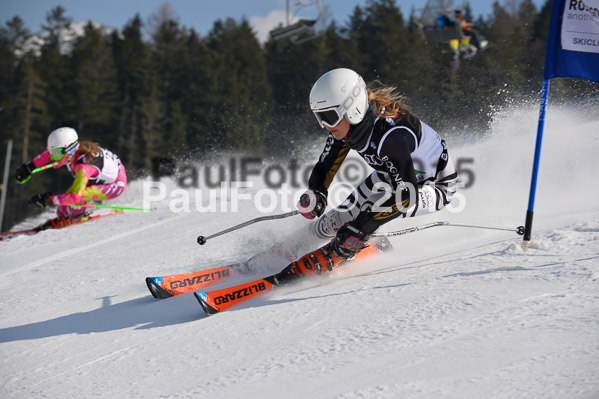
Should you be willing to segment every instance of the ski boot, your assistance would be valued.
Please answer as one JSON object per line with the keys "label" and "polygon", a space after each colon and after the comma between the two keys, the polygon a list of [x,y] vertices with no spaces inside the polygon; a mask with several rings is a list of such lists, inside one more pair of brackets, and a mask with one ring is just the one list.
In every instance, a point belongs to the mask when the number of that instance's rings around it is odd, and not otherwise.
{"label": "ski boot", "polygon": [[374,239],[371,245],[365,244],[369,237],[365,234],[349,225],[345,225],[339,231],[336,237],[331,240],[331,242],[322,247],[303,256],[298,260],[290,264],[283,270],[279,273],[273,276],[273,282],[277,285],[283,285],[291,282],[303,276],[307,276],[320,275],[324,272],[329,272],[343,263],[347,261],[365,259],[392,248],[390,242],[384,237],[378,237]]}

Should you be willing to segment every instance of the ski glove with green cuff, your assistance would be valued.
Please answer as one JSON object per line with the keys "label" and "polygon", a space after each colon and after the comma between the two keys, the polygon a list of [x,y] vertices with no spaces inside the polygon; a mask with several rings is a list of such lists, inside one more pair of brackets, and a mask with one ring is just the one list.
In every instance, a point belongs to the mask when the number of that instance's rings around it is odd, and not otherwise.
{"label": "ski glove with green cuff", "polygon": [[36,168],[32,161],[29,162],[24,164],[17,168],[15,172],[15,177],[17,181],[17,182],[21,184],[26,182],[31,176],[32,171]]}

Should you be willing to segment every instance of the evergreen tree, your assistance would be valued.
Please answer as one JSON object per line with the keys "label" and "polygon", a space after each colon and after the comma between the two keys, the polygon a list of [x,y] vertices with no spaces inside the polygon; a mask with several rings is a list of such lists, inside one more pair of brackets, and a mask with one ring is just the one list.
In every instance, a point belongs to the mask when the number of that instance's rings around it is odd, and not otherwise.
{"label": "evergreen tree", "polygon": [[[288,143],[288,137],[295,137],[299,139],[306,137],[306,131],[320,134],[309,106],[309,93],[312,85],[320,75],[331,69],[348,65],[342,60],[347,58],[348,54],[344,50],[345,40],[337,35],[334,24],[331,24],[323,35],[299,44],[295,44],[287,40],[270,40],[265,44],[266,62],[268,70],[268,77],[272,90],[272,103],[273,115],[271,120],[267,125],[268,141],[288,154],[294,150]],[[281,134],[281,126],[284,126],[284,134]],[[313,126],[315,129],[306,129]]]}
{"label": "evergreen tree", "polygon": [[149,91],[147,96],[142,97],[139,109],[141,139],[138,145],[144,154],[143,161],[144,161],[143,168],[147,171],[151,170],[155,160],[171,154],[165,150],[163,142],[166,138],[164,133],[165,131],[166,107],[159,93],[159,84],[156,74],[152,73],[147,82]]}
{"label": "evergreen tree", "polygon": [[117,73],[113,56],[106,38],[89,22],[85,28],[84,35],[78,39],[74,45],[71,56],[72,76],[71,81],[73,85],[72,93],[75,99],[74,112],[76,123],[75,127],[79,134],[91,140],[100,141],[103,145],[114,148],[117,143],[114,130],[114,115],[117,97]]}
{"label": "evergreen tree", "polygon": [[431,56],[431,49],[424,40],[422,33],[414,15],[410,15],[406,36],[409,48],[410,57],[404,60],[404,64],[399,67],[404,70],[404,78],[402,82],[399,82],[399,88],[409,99],[418,114],[420,109],[424,112],[432,112],[431,106],[438,101],[436,97],[430,95],[435,92],[438,86],[434,78],[436,67]]}
{"label": "evergreen tree", "polygon": [[318,75],[334,68],[341,67],[346,67],[352,69],[359,70],[359,66],[360,57],[352,43],[347,36],[348,28],[346,27],[338,28],[333,20],[325,32],[322,42],[320,57],[320,61],[318,65]]}
{"label": "evergreen tree", "polygon": [[493,43],[493,47],[489,51],[489,55],[492,59],[491,68],[488,72],[493,78],[492,83],[495,87],[506,87],[508,90],[500,94],[500,96],[511,95],[513,89],[518,90],[525,82],[525,77],[524,72],[521,67],[522,63],[520,50],[526,41],[526,32],[522,29],[522,25],[516,15],[511,14],[503,7],[497,3],[494,3],[493,14],[493,23],[489,33],[489,40]]}
{"label": "evergreen tree", "polygon": [[41,50],[38,70],[41,78],[46,84],[43,100],[48,110],[49,118],[44,130],[48,131],[61,126],[74,126],[76,122],[76,117],[74,113],[75,100],[70,94],[71,72],[69,66],[69,57],[65,54],[66,50],[63,45],[61,32],[70,26],[71,18],[65,16],[65,9],[59,6],[47,13],[46,20],[47,24],[42,27],[47,35]]}
{"label": "evergreen tree", "polygon": [[364,9],[364,17],[359,28],[355,33],[359,50],[363,57],[363,69],[362,73],[365,79],[369,81],[377,79],[386,82],[393,82],[399,85],[405,85],[409,78],[409,73],[404,67],[409,61],[411,55],[406,28],[402,13],[393,0],[368,0]]}
{"label": "evergreen tree", "polygon": [[186,89],[181,93],[182,105],[182,111],[185,116],[187,128],[186,141],[195,152],[206,152],[218,144],[217,136],[210,125],[211,117],[211,111],[218,100],[215,96],[218,85],[218,79],[217,75],[220,55],[213,49],[209,48],[195,31],[191,30],[186,39],[183,63],[184,70],[183,75],[186,79]]}
{"label": "evergreen tree", "polygon": [[[181,93],[187,90],[186,79],[184,75],[183,64],[186,36],[185,29],[179,28],[179,23],[168,3],[164,3],[159,10],[151,19],[151,35],[152,39],[151,52],[152,70],[150,95],[158,98],[146,99],[145,106],[155,110],[160,109],[158,115],[164,115],[158,120],[156,115],[145,115],[145,117],[155,120],[148,126],[158,126],[154,123],[158,121],[162,130],[160,143],[151,149],[150,157],[161,157],[167,154],[173,154],[184,151],[186,147],[186,121],[181,109]],[[143,134],[153,134],[147,131]]]}
{"label": "evergreen tree", "polygon": [[[325,54],[325,37],[320,37],[313,40],[299,44],[295,44],[287,40],[269,40],[265,45],[265,49],[269,80],[273,91],[273,100],[276,110],[275,114],[283,113],[294,114],[304,109],[311,83],[317,79],[320,74],[326,72],[328,66],[321,65]],[[334,35],[328,29],[326,35]]]}
{"label": "evergreen tree", "polygon": [[267,114],[266,104],[270,97],[271,91],[267,76],[264,54],[249,24],[244,19],[239,25],[232,18],[225,21],[217,21],[208,35],[207,42],[208,47],[215,51],[220,55],[216,73],[214,90],[211,94],[214,98],[213,108],[209,110],[217,133],[220,137],[224,138],[226,144],[237,149],[251,149],[263,151],[266,145],[261,136],[264,121]]}
{"label": "evergreen tree", "polygon": [[[29,34],[25,27],[21,18],[16,16],[7,22],[5,27],[0,27],[0,110],[5,112],[7,104],[11,96],[11,92],[14,88],[12,83],[14,79],[15,67],[17,64],[17,53],[21,50],[20,46]],[[0,117],[4,116],[0,114]]]}
{"label": "evergreen tree", "polygon": [[149,55],[149,47],[143,42],[141,29],[143,25],[140,16],[136,15],[124,28],[121,35],[114,31],[111,39],[118,76],[119,105],[115,114],[118,119],[118,123],[116,127],[117,143],[115,149],[122,161],[127,165],[128,171],[143,170],[146,165],[150,165],[150,160],[146,146],[142,126],[144,102],[151,92],[150,87],[151,65]]}
{"label": "evergreen tree", "polygon": [[25,134],[25,138],[20,142],[22,130],[22,113],[24,109],[19,109],[18,98],[23,86],[24,77],[20,67],[21,63],[17,56],[18,53],[22,52],[22,45],[29,34],[24,27],[23,22],[20,17],[16,16],[6,22],[6,27],[0,28],[0,121],[3,127],[3,137],[16,139],[15,148],[20,149],[27,154],[28,134]]}
{"label": "evergreen tree", "polygon": [[45,92],[45,84],[42,80],[37,71],[35,61],[29,56],[23,56],[19,62],[15,77],[16,91],[13,96],[13,101],[14,107],[12,111],[15,120],[14,129],[17,137],[22,136],[21,159],[23,163],[29,161],[33,155],[39,153],[42,149],[41,142],[43,144],[46,132],[44,128],[47,124],[48,117],[43,99]]}
{"label": "evergreen tree", "polygon": [[[362,71],[367,67],[366,63],[367,57],[373,55],[369,53],[368,40],[368,36],[361,34],[361,33],[366,17],[362,8],[358,6],[356,6],[351,14],[347,28],[345,28],[341,31],[349,38],[349,50],[352,55],[352,62],[346,66],[357,71]],[[369,79],[366,76],[365,79]]]}

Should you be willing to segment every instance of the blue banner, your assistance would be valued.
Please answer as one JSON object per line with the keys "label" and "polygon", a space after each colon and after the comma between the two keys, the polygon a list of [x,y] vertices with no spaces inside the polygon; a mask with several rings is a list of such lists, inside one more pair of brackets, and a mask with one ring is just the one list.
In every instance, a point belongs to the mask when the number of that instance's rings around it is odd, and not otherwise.
{"label": "blue banner", "polygon": [[599,2],[595,0],[553,0],[552,4],[551,19],[547,44],[544,72],[544,79],[550,79],[557,77],[577,77],[599,82]]}

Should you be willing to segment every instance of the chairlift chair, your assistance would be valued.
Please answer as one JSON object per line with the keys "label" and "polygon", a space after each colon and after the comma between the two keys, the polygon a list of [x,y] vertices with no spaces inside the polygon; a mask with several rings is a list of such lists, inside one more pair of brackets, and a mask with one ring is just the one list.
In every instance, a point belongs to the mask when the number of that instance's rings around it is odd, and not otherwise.
{"label": "chairlift chair", "polygon": [[302,9],[316,3],[318,7],[318,16],[316,20],[308,19],[301,19],[292,24],[289,24],[290,15],[289,8],[289,0],[287,0],[286,15],[287,22],[286,26],[281,26],[270,31],[270,37],[274,40],[285,40],[289,39],[293,44],[299,44],[313,39],[322,35],[324,31],[317,33],[315,31],[316,24],[321,20],[323,14],[321,0],[316,0],[309,4],[303,4],[299,1],[297,2]]}
{"label": "chairlift chair", "polygon": [[426,42],[429,43],[447,43],[453,52],[456,69],[459,67],[459,59],[460,55],[465,55],[472,54],[472,47],[470,43],[470,36],[464,34],[463,30],[459,25],[449,26],[439,26],[437,23],[438,16],[444,14],[446,10],[454,8],[453,4],[453,0],[428,0],[421,14],[418,24]]}
{"label": "chairlift chair", "polygon": [[270,37],[274,40],[283,40],[288,39],[297,44],[310,39],[314,38],[314,27],[318,20],[310,20],[302,19],[297,22],[290,25],[277,28],[270,31]]}
{"label": "chairlift chair", "polygon": [[456,25],[457,26],[423,26],[422,29],[426,41],[431,43],[448,42],[452,40],[461,40],[465,38],[465,37],[460,26]]}
{"label": "chairlift chair", "polygon": [[423,26],[421,30],[424,35],[426,43],[448,43],[452,50],[457,53],[465,53],[470,45],[470,38],[464,34],[460,26]]}

